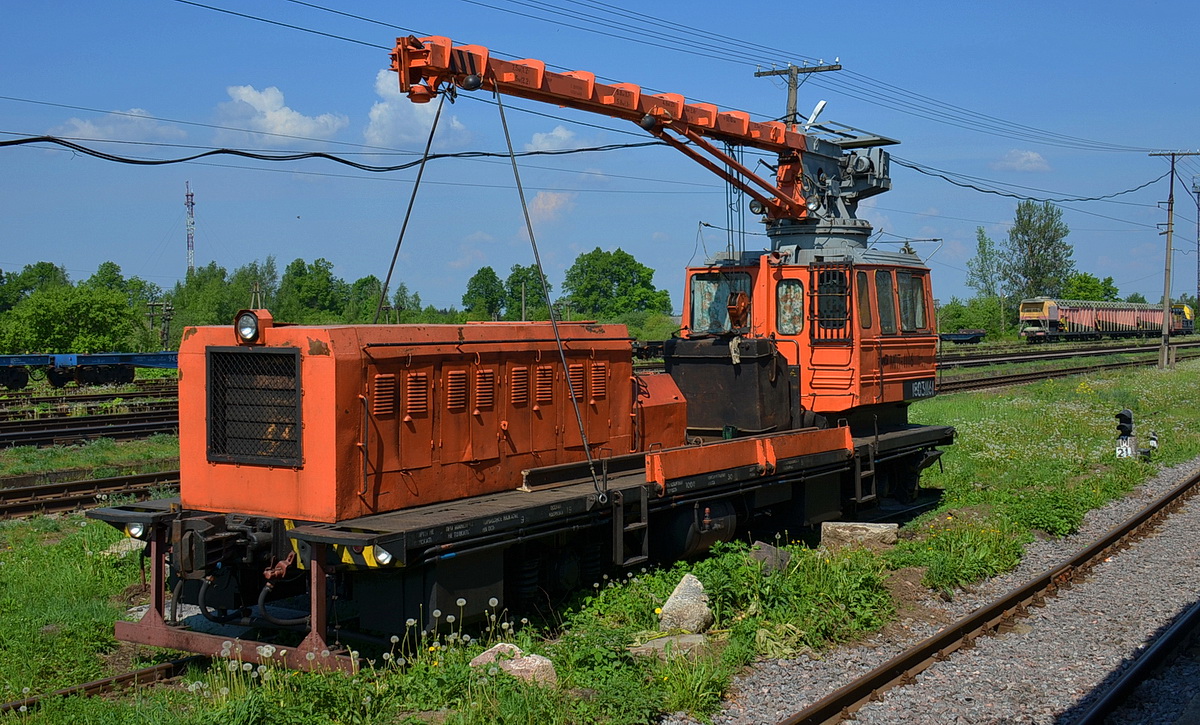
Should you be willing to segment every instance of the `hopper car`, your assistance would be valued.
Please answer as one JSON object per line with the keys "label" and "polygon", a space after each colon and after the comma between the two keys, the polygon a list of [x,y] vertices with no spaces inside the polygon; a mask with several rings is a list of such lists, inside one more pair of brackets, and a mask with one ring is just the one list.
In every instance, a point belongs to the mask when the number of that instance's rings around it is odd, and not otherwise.
{"label": "hopper car", "polygon": [[[889,189],[887,139],[836,125],[801,129],[622,84],[604,85],[585,72],[553,73],[537,60],[499,61],[481,46],[454,46],[446,37],[399,38],[392,59],[402,89],[415,103],[479,88],[628,119],[721,174],[752,197],[771,242],[765,250],[720,253],[687,270],[682,330],[661,344],[663,372],[639,373],[625,326],[590,322],[487,322],[458,325],[299,326],[277,323],[268,310],[244,310],[230,326],[187,328],[180,347],[180,496],[99,509],[87,513],[147,542],[153,604],[141,621],[116,624],[122,640],[216,655],[230,638],[176,622],[166,599],[199,605],[202,616],[267,641],[289,641],[285,661],[297,668],[355,666],[343,644],[350,637],[387,637],[414,622],[433,628],[438,610],[468,621],[496,611],[532,612],[611,573],[700,554],[714,543],[738,536],[800,531],[828,520],[867,515],[914,498],[920,475],[954,439],[953,427],[910,423],[909,405],[936,394],[936,347],[929,268],[912,252],[870,249],[871,226],[854,213],[860,200]],[[712,140],[772,151],[780,160],[773,181],[737,165]],[[261,657],[249,640],[239,654],[250,662]]]}
{"label": "hopper car", "polygon": [[[1047,297],[1037,297],[1021,301],[1019,309],[1021,336],[1031,343],[1066,340],[1094,340],[1105,338],[1153,337],[1163,334],[1163,308],[1161,304],[1097,301],[1063,300]],[[1188,304],[1172,304],[1168,327],[1169,335],[1188,335],[1194,332],[1194,311]]]}

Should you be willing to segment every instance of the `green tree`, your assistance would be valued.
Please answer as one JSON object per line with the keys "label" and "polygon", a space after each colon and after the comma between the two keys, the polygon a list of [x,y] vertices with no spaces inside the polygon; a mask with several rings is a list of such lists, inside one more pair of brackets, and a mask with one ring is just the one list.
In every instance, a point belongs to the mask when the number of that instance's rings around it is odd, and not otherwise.
{"label": "green tree", "polygon": [[[372,274],[354,281],[350,286],[343,318],[346,323],[369,323],[373,322],[382,290],[382,282]],[[381,316],[381,322],[386,322]]]}
{"label": "green tree", "polygon": [[417,322],[422,310],[422,303],[419,293],[415,292],[409,293],[406,283],[400,283],[397,287],[392,300],[392,306],[395,311],[397,322],[406,323]]}
{"label": "green tree", "polygon": [[996,297],[1000,294],[1001,282],[1001,268],[1002,262],[994,242],[987,235],[982,226],[977,228],[977,248],[975,257],[967,262],[968,273],[966,279],[966,284],[985,297]]}
{"label": "green tree", "polygon": [[172,290],[166,295],[166,300],[174,307],[174,319],[172,323],[172,341],[177,346],[184,328],[190,326],[232,324],[233,317],[239,309],[245,308],[247,300],[235,301],[231,296],[227,278],[227,271],[213,261],[204,266],[195,268],[183,281],[177,282]]}
{"label": "green tree", "polygon": [[1065,241],[1070,230],[1062,220],[1062,210],[1047,202],[1040,204],[1026,200],[1018,204],[1013,225],[1004,249],[1005,254],[1000,276],[1006,287],[1017,300],[1043,295],[1060,298],[1067,280],[1074,270],[1073,247]]}
{"label": "green tree", "polygon": [[567,271],[563,282],[564,302],[570,305],[572,317],[585,316],[608,320],[629,312],[646,311],[670,314],[671,306],[668,291],[656,289],[652,283],[654,270],[640,263],[633,257],[619,248],[613,252],[606,252],[598,247],[591,252],[581,254]]}
{"label": "green tree", "polygon": [[1000,309],[1000,298],[977,296],[963,302],[955,297],[938,308],[938,323],[939,331],[953,333],[965,329],[984,329],[991,338],[998,338],[1008,334],[1011,325],[1004,321]]}
{"label": "green tree", "polygon": [[1120,301],[1119,292],[1111,276],[1101,280],[1094,275],[1084,272],[1075,272],[1068,277],[1062,289],[1061,297],[1066,299],[1092,301]]}
{"label": "green tree", "polygon": [[472,319],[498,319],[505,303],[505,289],[498,276],[492,267],[486,266],[479,269],[468,281],[462,300],[465,309]]}
{"label": "green tree", "polygon": [[34,291],[18,303],[4,316],[0,331],[0,347],[10,354],[31,353],[72,353],[125,352],[133,350],[137,331],[145,327],[138,310],[130,307],[125,295],[119,291],[84,285],[76,286],[54,284]]}
{"label": "green tree", "polygon": [[1140,303],[1144,304],[1148,302],[1145,296],[1138,292],[1134,292],[1127,296],[1124,301],[1131,303]]}
{"label": "green tree", "polygon": [[260,307],[273,310],[277,301],[279,286],[279,279],[274,256],[269,256],[262,262],[254,261],[236,269],[229,277],[228,283],[230,300],[237,309],[242,309]]}
{"label": "green tree", "polygon": [[[532,265],[513,265],[504,283],[505,305],[504,319],[512,321],[523,320],[545,320],[549,318],[548,306],[537,266]],[[552,290],[552,286],[547,282],[545,289]]]}
{"label": "green tree", "polygon": [[319,258],[309,265],[302,259],[296,259],[287,266],[280,282],[277,300],[277,320],[296,323],[327,323],[339,321],[348,300],[349,286],[341,279],[333,275],[333,264],[323,258]]}
{"label": "green tree", "polygon": [[18,276],[18,286],[24,296],[41,289],[54,286],[64,286],[70,284],[69,278],[64,267],[49,262],[41,261],[24,267]]}

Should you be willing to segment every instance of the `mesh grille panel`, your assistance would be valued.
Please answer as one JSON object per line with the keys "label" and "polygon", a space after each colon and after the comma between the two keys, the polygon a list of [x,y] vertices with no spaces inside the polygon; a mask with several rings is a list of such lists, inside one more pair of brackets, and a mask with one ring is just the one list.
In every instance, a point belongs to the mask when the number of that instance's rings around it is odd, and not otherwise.
{"label": "mesh grille panel", "polygon": [[208,460],[265,465],[302,466],[301,447],[299,353],[296,349],[233,348],[224,350],[211,348],[208,352]]}

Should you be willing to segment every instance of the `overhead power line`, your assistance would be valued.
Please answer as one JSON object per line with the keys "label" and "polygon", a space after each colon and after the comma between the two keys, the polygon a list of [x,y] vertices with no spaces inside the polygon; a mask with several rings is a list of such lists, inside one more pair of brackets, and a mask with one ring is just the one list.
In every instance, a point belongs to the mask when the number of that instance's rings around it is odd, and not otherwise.
{"label": "overhead power line", "polygon": [[[82,154],[108,161],[133,165],[154,166],[183,163],[213,156],[225,155],[270,162],[287,162],[308,159],[325,159],[363,171],[378,173],[404,170],[419,165],[420,159],[397,165],[375,165],[365,164],[324,152],[265,153],[226,148],[214,149],[182,157],[166,159],[142,159],[122,156],[90,148],[62,138],[51,136],[37,136],[0,141],[0,147],[18,146],[40,143],[48,143],[64,147]],[[537,150],[516,153],[517,156],[555,156],[664,145],[660,140],[632,144],[620,144],[572,149]],[[509,154],[495,152],[470,151],[430,155],[428,159],[457,158],[507,158]]]}

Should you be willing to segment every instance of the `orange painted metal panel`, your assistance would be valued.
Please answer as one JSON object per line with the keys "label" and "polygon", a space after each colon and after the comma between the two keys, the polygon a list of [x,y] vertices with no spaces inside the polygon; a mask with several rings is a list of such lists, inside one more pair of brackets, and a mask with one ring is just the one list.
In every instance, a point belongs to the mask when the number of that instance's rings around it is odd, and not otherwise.
{"label": "orange painted metal panel", "polygon": [[758,465],[762,476],[773,472],[779,461],[809,454],[841,449],[850,455],[854,449],[849,427],[827,429],[808,429],[763,437],[737,439],[700,446],[693,446],[646,453],[646,477],[648,482],[663,487],[671,480],[701,475],[743,466]]}
{"label": "orange painted metal panel", "polygon": [[[253,350],[292,350],[297,362],[299,424],[302,456],[295,466],[265,465],[252,457],[235,462],[207,460],[207,387],[190,382],[206,380],[206,351],[213,347],[231,348],[234,336],[229,326],[188,329],[180,354],[181,388],[181,494],[185,507],[326,522],[516,488],[523,469],[582,460],[583,447],[566,448],[565,377],[550,327],[544,323],[449,326],[423,325],[386,326],[268,327],[262,331],[261,345],[236,350],[238,362],[254,362]],[[593,447],[628,453],[633,441],[632,353],[624,326],[567,323],[560,326],[569,365],[581,365],[584,372],[582,403]],[[545,367],[546,399],[539,403],[535,370]],[[527,377],[513,381],[513,371],[521,369]]]}

